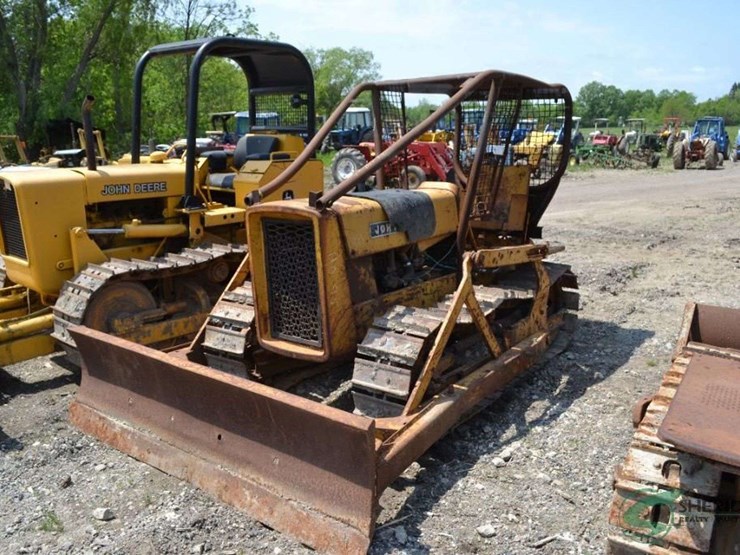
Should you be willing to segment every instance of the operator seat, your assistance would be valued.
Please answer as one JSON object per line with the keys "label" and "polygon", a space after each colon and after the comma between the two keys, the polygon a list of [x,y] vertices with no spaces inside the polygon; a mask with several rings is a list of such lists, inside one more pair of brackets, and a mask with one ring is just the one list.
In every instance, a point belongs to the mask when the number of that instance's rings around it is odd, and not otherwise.
{"label": "operator seat", "polygon": [[252,134],[241,137],[238,142],[234,152],[234,166],[240,169],[246,161],[253,160],[270,160],[270,154],[278,149],[279,145],[278,137],[269,135],[256,135]]}

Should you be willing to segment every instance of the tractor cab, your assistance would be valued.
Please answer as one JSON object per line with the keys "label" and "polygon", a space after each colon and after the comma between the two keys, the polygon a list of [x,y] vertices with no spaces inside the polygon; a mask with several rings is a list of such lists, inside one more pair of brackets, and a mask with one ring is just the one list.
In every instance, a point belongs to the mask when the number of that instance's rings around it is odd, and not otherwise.
{"label": "tractor cab", "polygon": [[322,144],[321,151],[326,152],[331,149],[335,150],[339,150],[347,146],[373,141],[373,118],[372,113],[368,107],[350,106],[327,136]]}
{"label": "tractor cab", "polygon": [[731,150],[729,135],[726,129],[723,117],[707,116],[697,120],[694,126],[691,136],[691,144],[701,141],[705,142],[708,140],[713,141],[716,145],[717,152],[722,155],[723,159],[731,159]]}

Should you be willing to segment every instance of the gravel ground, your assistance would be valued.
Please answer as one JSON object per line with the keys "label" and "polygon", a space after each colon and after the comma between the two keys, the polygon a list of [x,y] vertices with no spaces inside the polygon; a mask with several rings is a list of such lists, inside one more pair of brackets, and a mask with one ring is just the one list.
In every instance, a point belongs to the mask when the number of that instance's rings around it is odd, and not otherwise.
{"label": "gravel ground", "polygon": [[[546,237],[568,247],[555,259],[572,265],[580,280],[582,304],[579,327],[570,350],[514,383],[492,407],[449,434],[387,490],[371,553],[492,553],[523,554],[600,553],[604,551],[613,467],[623,457],[631,435],[630,411],[635,399],[656,389],[668,364],[686,300],[740,307],[740,164],[715,171],[581,171],[566,177],[543,222]],[[56,354],[0,370],[0,553],[307,553],[307,549],[188,485],[134,460],[78,432],[67,422],[67,408],[77,388],[77,374]]]}

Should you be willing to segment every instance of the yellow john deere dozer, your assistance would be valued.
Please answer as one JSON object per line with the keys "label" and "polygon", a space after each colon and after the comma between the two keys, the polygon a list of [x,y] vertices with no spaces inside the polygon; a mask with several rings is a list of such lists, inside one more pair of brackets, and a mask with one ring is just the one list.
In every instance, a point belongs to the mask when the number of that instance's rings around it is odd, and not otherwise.
{"label": "yellow john deere dozer", "polygon": [[[511,133],[520,117],[572,117],[572,101],[567,88],[496,70],[477,73],[358,85],[344,100],[303,152],[277,179],[252,193],[246,219],[249,253],[189,348],[168,354],[82,326],[69,328],[83,358],[81,387],[70,409],[71,420],[82,430],[155,467],[189,481],[265,523],[320,550],[341,553],[365,552],[373,536],[380,494],[412,462],[462,419],[470,415],[552,348],[564,348],[578,304],[577,282],[568,266],[544,260],[562,248],[541,241],[540,219],[554,194],[569,158],[537,175],[511,162]],[[328,192],[316,191],[306,199],[267,201],[295,178],[352,100],[367,90],[373,101],[377,157]],[[455,182],[424,182],[415,191],[385,188],[384,165],[405,155],[405,148],[451,111],[455,116],[454,162]],[[443,95],[440,107],[383,151],[384,122],[401,121],[405,130],[408,96]],[[476,105],[485,116],[474,142],[461,143],[461,108]],[[374,174],[375,191],[352,192]],[[564,131],[567,153],[570,129]]]}
{"label": "yellow john deere dozer", "polygon": [[[0,172],[0,281],[14,284],[0,290],[0,366],[53,351],[55,337],[70,353],[75,347],[66,326],[80,323],[156,346],[189,343],[245,254],[245,196],[270,181],[292,162],[315,132],[313,75],[306,57],[289,44],[224,37],[159,45],[150,49],[140,58],[135,71],[131,164],[97,166],[90,115],[91,97],[82,105],[86,131],[87,167]],[[199,80],[202,63],[212,56],[230,59],[243,69],[249,88],[250,115],[268,109],[282,118],[271,128],[253,126],[232,151],[217,149],[198,153],[196,146]],[[162,152],[141,164],[140,141],[143,78],[148,62],[156,57],[173,55],[192,56],[187,107],[187,150],[182,159],[166,160]],[[272,191],[271,199],[303,197],[323,184],[323,166],[319,160],[309,159],[295,179]],[[52,318],[56,323],[52,338]]]}

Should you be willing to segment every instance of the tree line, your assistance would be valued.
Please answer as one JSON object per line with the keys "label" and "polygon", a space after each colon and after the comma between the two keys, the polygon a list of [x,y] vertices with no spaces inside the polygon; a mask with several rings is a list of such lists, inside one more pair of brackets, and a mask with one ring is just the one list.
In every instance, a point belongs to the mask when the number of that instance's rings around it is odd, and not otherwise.
{"label": "tree line", "polygon": [[[0,69],[4,77],[0,81],[0,134],[17,134],[24,140],[32,157],[37,157],[42,147],[64,147],[70,144],[53,144],[49,132],[51,123],[63,126],[80,118],[80,107],[87,93],[97,98],[93,114],[94,125],[106,131],[106,144],[116,154],[129,149],[132,105],[133,73],[137,60],[151,46],[169,42],[230,34],[235,36],[279,40],[274,33],[261,31],[253,20],[253,9],[220,0],[0,0]],[[143,82],[142,141],[169,142],[184,135],[186,86],[189,59],[182,57],[155,58],[148,66]],[[379,67],[370,52],[360,49],[311,49],[306,54],[314,69],[317,95],[317,113],[328,113],[358,81],[379,78]],[[223,59],[208,59],[202,70],[199,103],[199,126],[202,133],[210,126],[208,113],[247,109],[247,85],[243,73],[233,64]],[[71,130],[65,136],[71,143],[73,136]]]}
{"label": "tree line", "polygon": [[583,86],[579,91],[574,102],[574,114],[583,117],[582,125],[591,126],[595,118],[608,118],[612,126],[622,125],[627,118],[645,118],[648,128],[659,128],[666,117],[679,117],[686,125],[703,116],[723,116],[727,125],[740,125],[740,84],[733,83],[728,94],[719,98],[698,102],[695,94],[681,90],[662,90],[656,94],[653,90],[622,90],[612,85],[605,85],[595,80]]}
{"label": "tree line", "polygon": [[[130,142],[133,72],[137,60],[150,46],[174,41],[231,34],[237,36],[278,40],[277,34],[260,30],[253,20],[253,8],[221,0],[0,0],[0,119],[0,134],[17,134],[26,142],[32,158],[44,147],[64,147],[70,144],[53,144],[49,135],[50,124],[80,119],[81,102],[88,93],[97,98],[93,116],[96,126],[106,131],[106,143],[115,154],[126,151]],[[723,115],[729,125],[740,123],[740,83],[733,83],[727,96],[698,103],[695,95],[686,91],[622,90],[593,81],[582,87],[575,99],[575,113],[583,118],[583,125],[591,125],[594,118],[608,117],[614,126],[630,117],[646,117],[649,126],[658,127],[666,116],[678,116],[688,123],[704,115]],[[185,101],[188,60],[183,58],[158,58],[149,65],[144,81],[142,141],[169,142],[184,135],[185,123]],[[380,78],[380,67],[369,50],[336,48],[308,49],[305,53],[314,70],[318,114],[329,114],[356,83]],[[201,79],[199,126],[202,132],[209,128],[209,112],[247,109],[246,81],[240,70],[224,59],[210,59],[204,66]],[[409,121],[422,120],[435,105],[423,101],[419,106],[409,107]]]}

